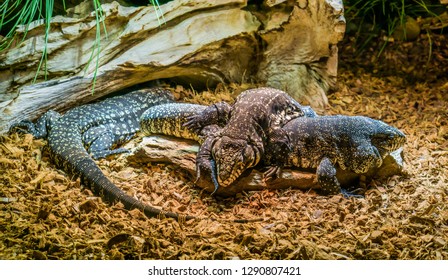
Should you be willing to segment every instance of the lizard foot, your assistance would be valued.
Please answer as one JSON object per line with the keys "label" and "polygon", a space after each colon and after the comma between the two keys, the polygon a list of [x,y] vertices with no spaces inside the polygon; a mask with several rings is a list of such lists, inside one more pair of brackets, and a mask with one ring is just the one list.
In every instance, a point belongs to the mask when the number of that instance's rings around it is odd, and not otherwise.
{"label": "lizard foot", "polygon": [[9,133],[17,132],[22,134],[31,133],[31,134],[35,133],[35,128],[34,123],[28,120],[23,120],[19,122],[12,125],[11,126],[9,129]]}
{"label": "lizard foot", "polygon": [[348,198],[352,197],[357,198],[364,198],[364,195],[358,194],[356,192],[362,189],[356,189],[352,191],[349,191],[345,189],[341,189],[341,192],[344,197],[344,198]]}
{"label": "lizard foot", "polygon": [[105,158],[111,155],[113,155],[123,153],[129,153],[131,152],[127,149],[123,148],[117,148],[119,149],[109,150],[104,150],[94,151],[90,151],[92,158],[97,159]]}
{"label": "lizard foot", "polygon": [[273,180],[280,177],[281,172],[282,168],[278,166],[272,166],[268,168],[268,170],[263,173],[263,180],[266,181]]}

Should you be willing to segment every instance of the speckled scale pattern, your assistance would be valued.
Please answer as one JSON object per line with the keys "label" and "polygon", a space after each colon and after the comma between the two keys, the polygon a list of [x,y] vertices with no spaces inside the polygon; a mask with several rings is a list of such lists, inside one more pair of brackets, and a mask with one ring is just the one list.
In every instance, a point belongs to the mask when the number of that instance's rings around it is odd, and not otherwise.
{"label": "speckled scale pattern", "polygon": [[[49,138],[49,143],[57,143],[62,146],[66,142],[72,142],[70,138],[63,135],[69,135],[75,138],[81,137],[85,145],[94,158],[100,158],[114,153],[114,151],[107,152],[113,145],[120,144],[132,137],[139,128],[139,118],[142,113],[150,107],[160,103],[173,102],[173,99],[169,91],[160,89],[151,89],[149,93],[148,90],[140,90],[129,93],[123,96],[118,96],[96,103],[84,105],[70,110],[61,118],[57,121],[54,121],[50,129],[57,132],[50,133]],[[94,149],[90,150],[93,145]]]}
{"label": "speckled scale pattern", "polygon": [[181,138],[194,140],[202,143],[203,139],[197,131],[184,126],[183,125],[187,120],[187,118],[196,114],[207,108],[207,106],[188,103],[170,103],[168,104],[163,104],[152,107],[145,111],[140,118],[140,124],[141,130],[145,135],[160,134],[178,137]]}
{"label": "speckled scale pattern", "polygon": [[366,173],[371,168],[380,166],[384,157],[404,145],[406,138],[401,131],[381,121],[361,116],[349,116],[338,115],[334,116],[321,116],[313,118],[296,118],[285,124],[283,128],[288,134],[294,150],[289,154],[287,165],[303,168],[316,168],[318,180],[325,194],[336,194],[341,192],[336,176],[336,167],[346,170],[347,169],[358,174]]}
{"label": "speckled scale pattern", "polygon": [[[316,168],[317,177],[323,194],[337,194],[341,192],[340,185],[336,176],[336,168],[347,169],[359,174],[365,173],[371,167],[381,165],[383,158],[391,152],[396,150],[405,144],[406,138],[401,131],[378,120],[360,116],[319,116],[306,113],[313,118],[294,118],[281,127],[288,136],[292,150],[282,155],[286,160],[286,165],[301,168]],[[178,126],[189,116],[195,113],[201,115],[207,107],[196,105],[171,104],[158,105],[164,108],[165,113],[158,119],[157,106],[150,109],[146,117],[155,122],[163,122],[159,124],[163,129],[153,127],[157,126],[149,126],[148,130],[153,129],[153,133],[158,133],[180,137],[186,133],[192,133],[185,126]],[[269,153],[277,153],[277,143],[268,143],[267,148],[268,153],[263,164],[271,165]],[[206,161],[211,155],[211,142],[207,142],[200,147],[208,152],[203,155],[206,159],[198,159]],[[202,173],[209,175],[211,167],[207,165],[202,165]],[[187,139],[195,139],[190,134]],[[216,116],[212,116],[216,120],[220,119]],[[178,128],[184,132],[175,131]],[[200,175],[201,169],[197,169]]]}
{"label": "speckled scale pattern", "polygon": [[[238,96],[232,107],[229,120],[221,134],[237,138],[249,138],[251,134],[241,132],[251,132],[255,129],[257,130],[261,128],[279,127],[294,118],[303,116],[314,117],[317,115],[309,106],[302,106],[285,92],[274,88],[262,88],[249,89],[245,91]],[[257,134],[262,135],[259,131]]]}
{"label": "speckled scale pattern", "polygon": [[130,196],[113,184],[102,172],[92,159],[86,149],[87,148],[94,158],[98,158],[125,151],[121,149],[109,150],[115,145],[130,138],[139,128],[139,119],[141,114],[150,107],[160,104],[174,102],[171,92],[164,89],[150,88],[134,91],[124,95],[110,98],[100,102],[81,106],[68,111],[62,116],[53,111],[49,111],[38,120],[35,127],[30,121],[23,121],[13,126],[10,130],[16,130],[20,127],[26,127],[36,137],[47,137],[50,154],[56,164],[67,172],[80,177],[83,184],[92,189],[93,192],[109,202],[122,202],[126,209],[139,209],[149,217],[169,217],[179,220],[195,219],[196,217],[180,215],[170,212],[166,212],[145,204]]}
{"label": "speckled scale pattern", "polygon": [[[317,115],[310,107],[301,105],[286,93],[280,90],[272,88],[256,88],[245,91],[239,95],[232,106],[224,107],[219,104],[212,105],[210,109],[216,108],[217,114],[222,114],[228,109],[228,121],[217,136],[206,139],[211,149],[200,149],[197,162],[197,169],[210,169],[210,160],[215,160],[219,185],[224,187],[231,184],[235,180],[247,169],[256,165],[265,156],[266,146],[269,144],[277,148],[275,154],[269,155],[273,169],[283,165],[284,155],[289,154],[291,148],[281,126],[291,119],[304,116],[313,118]],[[210,120],[199,115],[197,119],[201,127],[205,124],[210,124]],[[215,117],[211,119],[223,119]]]}

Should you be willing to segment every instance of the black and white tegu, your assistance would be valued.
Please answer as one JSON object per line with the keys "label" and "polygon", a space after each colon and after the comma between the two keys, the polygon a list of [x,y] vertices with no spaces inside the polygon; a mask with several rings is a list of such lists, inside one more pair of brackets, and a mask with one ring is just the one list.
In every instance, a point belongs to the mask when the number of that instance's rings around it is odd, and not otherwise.
{"label": "black and white tegu", "polygon": [[224,102],[211,105],[205,110],[189,118],[185,125],[190,128],[195,128],[199,130],[208,125],[214,124],[225,123],[224,127],[218,132],[206,138],[199,151],[196,162],[198,179],[201,175],[201,170],[217,170],[211,174],[218,178],[211,178],[215,185],[215,192],[219,186],[226,187],[233,182],[246,170],[257,165],[265,156],[267,144],[274,147],[275,152],[269,155],[271,167],[266,173],[266,177],[270,177],[279,172],[292,148],[288,136],[282,128],[285,123],[292,119],[300,117],[315,117],[316,113],[308,106],[303,106],[283,91],[271,88],[256,88],[245,91],[239,95],[232,106]]}
{"label": "black and white tegu", "polygon": [[381,166],[385,156],[403,146],[407,137],[399,130],[381,121],[361,116],[350,116],[336,115],[334,116],[320,116],[313,118],[296,118],[285,124],[283,128],[288,134],[293,149],[288,158],[286,165],[303,168],[316,168],[317,179],[322,188],[323,194],[337,194],[341,192],[340,185],[336,177],[336,168],[339,167],[343,170],[348,170],[358,174],[366,173],[371,168]]}

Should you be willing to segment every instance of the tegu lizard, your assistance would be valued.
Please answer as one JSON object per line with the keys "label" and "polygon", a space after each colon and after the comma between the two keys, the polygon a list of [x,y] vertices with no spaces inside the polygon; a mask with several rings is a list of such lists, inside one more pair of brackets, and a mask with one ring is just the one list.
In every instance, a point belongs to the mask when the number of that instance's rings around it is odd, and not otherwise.
{"label": "tegu lizard", "polygon": [[[285,124],[283,128],[287,133],[293,150],[288,157],[286,165],[303,168],[316,168],[317,179],[322,188],[323,194],[337,194],[341,192],[340,185],[336,176],[336,168],[339,167],[343,170],[348,170],[358,174],[366,173],[371,168],[381,166],[384,157],[404,145],[407,137],[399,130],[381,121],[362,116],[352,116],[337,115],[333,116],[320,116],[313,118],[296,118]],[[271,159],[267,159],[268,164]]]}
{"label": "tegu lizard", "polygon": [[[312,118],[297,117],[284,124],[282,129],[287,136],[291,150],[284,158],[285,166],[309,169],[316,169],[317,178],[323,194],[337,194],[341,192],[340,184],[336,176],[336,168],[362,174],[381,166],[384,157],[403,146],[407,138],[401,131],[378,120],[360,116],[349,116],[338,115],[334,116],[316,116]],[[218,127],[210,128],[200,131],[195,131],[181,125],[191,116],[210,113],[210,107],[194,104],[187,104],[171,103],[155,106],[146,111],[141,120],[142,129],[150,134],[162,134],[196,140],[203,144],[204,140],[211,132],[211,138],[217,137]],[[271,155],[275,155],[274,151],[278,148],[275,142],[267,142],[265,159],[256,167],[263,167],[263,164],[271,165]],[[200,167],[208,176],[214,173],[211,165],[204,165]],[[205,158],[198,159],[207,162],[211,153],[208,149],[204,154]],[[353,195],[344,190],[344,195]]]}
{"label": "tegu lizard", "polygon": [[[292,148],[288,136],[282,128],[285,123],[292,119],[300,117],[314,117],[318,115],[308,106],[303,106],[283,91],[277,89],[264,87],[247,90],[241,93],[232,106],[224,102],[211,105],[198,114],[188,117],[185,126],[190,129],[202,129],[208,125],[225,124],[218,132],[209,135],[201,146],[196,159],[197,179],[199,179],[203,170],[211,170],[212,180],[215,184],[215,192],[220,186],[226,187],[234,181],[246,170],[257,165],[268,152],[271,166],[265,174],[266,178],[272,177],[279,172]],[[267,144],[274,148],[270,151],[266,150]]]}
{"label": "tegu lizard", "polygon": [[[35,138],[45,138],[49,141],[47,148],[55,164],[67,172],[81,178],[81,183],[87,186],[96,194],[110,203],[121,202],[126,209],[140,209],[147,217],[169,217],[178,220],[201,219],[193,216],[164,211],[144,203],[129,195],[109,180],[91,158],[99,158],[118,153],[127,152],[124,148],[110,149],[114,146],[130,139],[139,129],[139,119],[141,114],[150,107],[155,105],[174,102],[171,92],[164,89],[150,88],[135,91],[124,95],[111,98],[96,103],[83,105],[72,109],[61,115],[54,111],[48,111],[34,124],[30,121],[24,120],[10,127],[10,131],[30,132]],[[247,222],[248,220],[237,220],[230,221],[239,222]]]}

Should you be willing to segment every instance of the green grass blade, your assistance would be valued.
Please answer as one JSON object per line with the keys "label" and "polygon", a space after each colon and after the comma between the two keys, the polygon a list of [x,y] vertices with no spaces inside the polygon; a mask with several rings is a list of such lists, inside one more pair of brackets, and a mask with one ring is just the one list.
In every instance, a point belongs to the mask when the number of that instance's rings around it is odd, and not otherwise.
{"label": "green grass blade", "polygon": [[[166,24],[166,21],[164,17],[164,14],[159,4],[158,0],[150,0],[150,2],[153,7],[156,14],[159,26],[163,25],[161,24]],[[162,20],[162,21],[160,20],[161,18]]]}
{"label": "green grass blade", "polygon": [[92,94],[94,94],[95,87],[96,83],[98,70],[99,66],[99,62],[101,49],[101,28],[100,23],[102,20],[102,24],[106,35],[107,37],[107,32],[103,16],[103,10],[101,4],[99,0],[93,0],[94,5],[94,9],[96,21],[96,37],[94,45],[90,56],[84,71],[88,72],[87,71],[88,69],[92,60],[93,60],[94,56],[96,56],[96,62],[95,69],[93,74],[92,89]]}
{"label": "green grass blade", "polygon": [[52,15],[54,7],[54,0],[45,0],[46,8],[45,6],[45,11],[41,11],[44,9],[43,8],[40,4],[40,9],[45,22],[45,27],[44,48],[42,54],[33,82],[34,83],[36,82],[40,72],[41,71],[43,65],[44,71],[44,79],[47,80],[48,71],[47,67],[48,51],[47,47],[48,45],[48,39],[50,31]]}
{"label": "green grass blade", "polygon": [[[41,0],[32,0],[25,2],[20,12],[16,14],[17,18],[11,30],[7,33],[6,38],[0,46],[0,50],[3,50],[7,48],[11,45],[14,34],[15,36],[17,26],[22,25],[24,26],[24,30],[22,38],[22,42],[24,40],[27,34],[29,27],[30,23],[32,22],[35,17],[40,5],[41,5]],[[9,22],[8,20],[5,24]]]}

